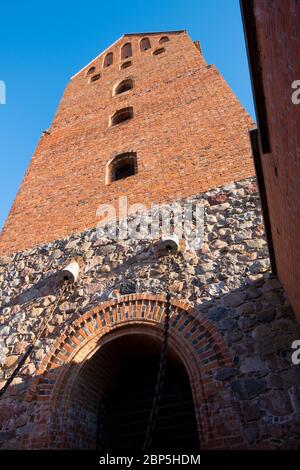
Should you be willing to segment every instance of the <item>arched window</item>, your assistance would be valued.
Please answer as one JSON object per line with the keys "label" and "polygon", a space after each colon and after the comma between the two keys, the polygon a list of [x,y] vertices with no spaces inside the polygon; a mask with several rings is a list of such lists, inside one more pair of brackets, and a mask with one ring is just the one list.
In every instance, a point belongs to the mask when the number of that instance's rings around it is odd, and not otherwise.
{"label": "arched window", "polygon": [[140,49],[141,51],[145,51],[151,48],[151,46],[149,38],[145,37],[146,38],[141,39],[140,44]]}
{"label": "arched window", "polygon": [[168,36],[164,36],[159,39],[159,44],[162,44],[169,41],[169,37]]}
{"label": "arched window", "polygon": [[105,56],[104,60],[103,65],[104,68],[109,66],[112,65],[113,61],[113,54],[114,53],[110,52]]}
{"label": "arched window", "polygon": [[165,48],[158,48],[160,49],[156,49],[153,53],[153,55],[158,55],[165,52]]}
{"label": "arched window", "polygon": [[133,175],[137,173],[137,161],[135,152],[127,152],[116,156],[108,166],[107,183],[111,182],[126,178]]}
{"label": "arched window", "polygon": [[120,69],[125,69],[131,66],[132,65],[132,61],[128,61],[124,62],[124,63],[120,65]]}
{"label": "arched window", "polygon": [[126,79],[121,82],[115,87],[113,92],[113,96],[123,93],[133,88],[133,80],[131,79]]}
{"label": "arched window", "polygon": [[90,78],[90,82],[93,82],[99,80],[101,75],[99,74],[101,73],[94,75]]}
{"label": "arched window", "polygon": [[122,46],[121,53],[121,60],[123,60],[132,56],[132,48],[131,43],[126,43]]}
{"label": "arched window", "polygon": [[131,107],[127,107],[119,110],[114,113],[110,120],[110,125],[113,126],[121,123],[122,122],[130,119],[133,118],[133,108]]}
{"label": "arched window", "polygon": [[86,73],[86,76],[90,75],[95,72],[96,68],[97,67],[93,66],[89,68]]}

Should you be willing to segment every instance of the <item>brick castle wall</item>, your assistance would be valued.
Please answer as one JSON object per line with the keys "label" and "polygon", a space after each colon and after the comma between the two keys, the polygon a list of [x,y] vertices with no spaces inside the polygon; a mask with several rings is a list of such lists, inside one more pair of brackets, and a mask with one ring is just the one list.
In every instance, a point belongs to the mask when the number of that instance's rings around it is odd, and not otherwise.
{"label": "brick castle wall", "polygon": [[[151,49],[141,52],[138,45],[142,35],[125,36],[109,49],[114,55],[113,65],[103,69],[102,65],[105,54],[101,55],[72,79],[66,89],[49,132],[41,138],[19,191],[0,238],[0,254],[11,253],[65,236],[95,226],[97,222],[96,211],[100,204],[111,203],[117,206],[118,196],[128,196],[130,203],[158,203],[195,194],[253,175],[253,169],[247,131],[251,124],[251,120],[215,67],[207,65],[201,53],[185,32],[169,34],[169,41],[163,44],[165,52],[159,55],[152,55],[153,51],[159,47],[159,40],[163,34],[150,35]],[[137,153],[137,174],[125,180],[117,181],[109,185],[105,184],[107,164],[115,155],[132,150]],[[109,128],[109,118],[117,109],[133,106],[134,119]],[[132,67],[120,71],[120,48],[128,41],[133,44]],[[134,88],[126,93],[111,97],[114,88],[122,79],[133,78]],[[96,66],[95,74],[101,73],[100,79],[90,84],[86,73],[90,66]]]}
{"label": "brick castle wall", "polygon": [[300,123],[300,106],[292,101],[292,95],[299,96],[292,84],[300,78],[300,63],[298,51],[300,39],[299,23],[300,11],[300,3],[296,0],[286,0],[277,4],[264,0],[252,2],[256,19],[257,37],[260,56],[261,69],[267,114],[266,118],[269,130],[270,152],[262,154],[261,158],[266,188],[274,248],[275,252],[278,275],[285,288],[296,314],[300,320],[300,293],[298,288],[300,281],[300,267],[298,261],[300,257],[300,241],[299,237],[300,225],[299,189],[300,181],[300,168],[299,163],[300,147],[298,130]]}

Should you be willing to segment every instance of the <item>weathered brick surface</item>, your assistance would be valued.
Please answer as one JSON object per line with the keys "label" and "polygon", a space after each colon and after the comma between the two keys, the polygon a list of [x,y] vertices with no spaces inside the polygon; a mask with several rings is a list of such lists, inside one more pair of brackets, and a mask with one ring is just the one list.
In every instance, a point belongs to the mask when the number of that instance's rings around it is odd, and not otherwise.
{"label": "weathered brick surface", "polygon": [[256,19],[258,45],[261,58],[262,80],[262,86],[265,96],[271,151],[261,156],[266,187],[270,217],[278,274],[284,286],[298,318],[300,320],[300,292],[299,288],[300,280],[300,196],[300,167],[299,163],[300,147],[299,129],[300,125],[300,105],[292,103],[292,95],[296,90],[292,88],[292,83],[300,78],[300,58],[299,54],[300,34],[299,24],[300,18],[300,3],[296,0],[286,0],[278,2],[273,2],[266,0],[254,0],[254,11]]}
{"label": "weathered brick surface", "polygon": [[[164,44],[165,52],[154,57],[151,53],[158,47],[160,35],[150,35],[151,49],[141,53],[139,48],[140,36],[123,37],[108,50],[114,53],[114,64],[102,70],[103,53],[92,63],[102,78],[90,84],[85,74],[89,66],[74,77],[67,87],[49,132],[41,138],[2,233],[0,241],[0,254],[18,251],[97,225],[96,211],[100,204],[107,203],[117,204],[119,195],[128,196],[130,202],[140,202],[149,206],[151,202],[161,202],[202,192],[253,174],[247,131],[251,124],[251,120],[214,66],[207,65],[199,50],[185,32],[169,35],[170,41]],[[106,164],[117,154],[131,150],[137,153],[138,173],[130,178],[105,185]],[[135,118],[114,127],[108,125],[110,116],[117,110],[132,105]],[[120,48],[128,40],[133,46],[132,66],[120,71]],[[116,84],[130,76],[134,81],[134,88],[126,93],[112,97],[112,91]]]}

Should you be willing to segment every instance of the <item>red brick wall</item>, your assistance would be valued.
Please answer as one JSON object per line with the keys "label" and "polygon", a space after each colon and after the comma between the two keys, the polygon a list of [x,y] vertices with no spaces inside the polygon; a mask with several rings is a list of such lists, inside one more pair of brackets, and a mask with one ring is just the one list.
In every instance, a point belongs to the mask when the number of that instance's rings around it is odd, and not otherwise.
{"label": "red brick wall", "polygon": [[[108,50],[114,52],[114,62],[109,68],[102,69],[104,53],[92,62],[101,78],[91,84],[85,75],[87,67],[73,78],[67,87],[49,132],[41,138],[2,233],[0,241],[0,254],[18,251],[97,225],[96,211],[99,205],[105,203],[117,203],[119,196],[128,196],[130,202],[144,203],[149,206],[151,202],[162,202],[199,193],[232,181],[242,179],[253,174],[247,130],[251,124],[251,120],[214,66],[207,65],[199,50],[185,32],[169,34],[170,41],[164,44],[165,53],[153,57],[152,52],[158,47],[161,34],[150,35],[151,49],[144,52],[139,51],[140,35],[123,37]],[[131,150],[137,153],[138,173],[130,178],[105,185],[106,165],[113,155]],[[132,105],[135,118],[114,127],[108,125],[110,116],[117,110]],[[132,66],[120,71],[120,48],[128,40],[133,44]],[[119,81],[130,76],[134,81],[134,89],[112,98],[112,90]]]}
{"label": "red brick wall", "polygon": [[266,104],[267,118],[271,151],[261,155],[264,176],[268,201],[271,225],[277,268],[279,277],[284,286],[290,301],[299,320],[300,304],[300,263],[300,159],[300,105],[293,104],[291,98],[294,91],[291,87],[293,81],[300,80],[300,57],[299,53],[300,37],[300,2],[295,0],[286,0],[279,2],[272,2],[265,0],[260,0],[254,2],[254,13],[256,18],[258,45],[261,58],[263,86]]}

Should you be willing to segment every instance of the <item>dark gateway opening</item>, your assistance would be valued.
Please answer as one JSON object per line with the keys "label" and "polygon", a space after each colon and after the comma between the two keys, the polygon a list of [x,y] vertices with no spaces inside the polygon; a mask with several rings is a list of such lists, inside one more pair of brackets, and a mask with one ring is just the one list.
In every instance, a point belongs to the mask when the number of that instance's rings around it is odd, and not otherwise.
{"label": "dark gateway opening", "polygon": [[[106,394],[101,400],[98,424],[97,448],[102,451],[117,452],[138,452],[142,451],[154,395],[159,361],[159,356],[153,356],[125,365],[108,388]],[[173,451],[177,454],[179,450],[198,451],[199,447],[198,433],[194,410],[193,400],[188,376],[183,365],[169,360],[167,366],[164,386],[151,447],[151,451]]]}

